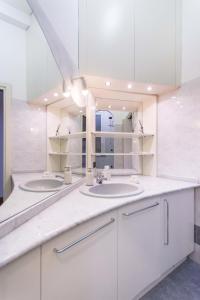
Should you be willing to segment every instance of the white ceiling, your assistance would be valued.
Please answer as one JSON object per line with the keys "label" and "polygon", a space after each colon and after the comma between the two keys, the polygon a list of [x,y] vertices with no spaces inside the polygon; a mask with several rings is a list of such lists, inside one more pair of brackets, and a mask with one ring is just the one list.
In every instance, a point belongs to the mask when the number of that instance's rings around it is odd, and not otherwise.
{"label": "white ceiling", "polygon": [[26,0],[2,0],[6,3],[24,12],[28,14],[31,14],[31,10]]}

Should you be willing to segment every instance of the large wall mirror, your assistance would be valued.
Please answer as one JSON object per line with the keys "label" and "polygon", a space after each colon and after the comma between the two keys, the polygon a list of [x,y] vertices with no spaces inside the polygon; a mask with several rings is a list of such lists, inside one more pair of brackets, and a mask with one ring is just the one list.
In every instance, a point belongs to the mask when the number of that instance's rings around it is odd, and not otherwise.
{"label": "large wall mirror", "polygon": [[[11,37],[10,42],[14,43],[13,48],[19,46],[20,50],[13,54],[12,59],[16,58],[16,66],[12,61],[12,71],[16,75],[15,82],[10,81],[12,93],[11,104],[8,108],[10,117],[8,123],[4,123],[5,117],[5,109],[3,99],[8,103],[9,98],[8,91],[0,88],[0,130],[1,134],[0,149],[0,165],[2,171],[0,175],[0,227],[6,221],[24,213],[63,189],[67,189],[72,184],[82,179],[85,173],[86,163],[86,121],[85,110],[76,104],[72,98],[69,90],[65,90],[67,87],[62,83],[66,83],[65,79],[58,66],[42,30],[27,1],[4,1],[11,7],[15,7],[19,13],[25,13],[29,24],[24,28],[18,27],[14,24],[10,24],[5,23],[2,29],[3,33],[7,36],[7,31],[12,29],[15,35],[15,40]],[[11,153],[8,159],[11,167],[10,175],[12,175],[12,188],[13,192],[9,195],[3,179],[5,170],[5,152]],[[64,183],[64,169],[69,168],[72,175],[71,181],[68,185]],[[10,137],[11,145],[6,151],[4,137]],[[49,189],[47,183],[45,192],[44,182],[39,182],[43,179],[50,182]],[[10,135],[4,133],[10,125]],[[20,61],[21,70],[17,66],[17,61]],[[55,189],[51,187],[51,183],[54,185]],[[8,46],[9,51],[12,46]],[[53,184],[52,180],[57,180]],[[9,79],[5,80],[9,83]]]}

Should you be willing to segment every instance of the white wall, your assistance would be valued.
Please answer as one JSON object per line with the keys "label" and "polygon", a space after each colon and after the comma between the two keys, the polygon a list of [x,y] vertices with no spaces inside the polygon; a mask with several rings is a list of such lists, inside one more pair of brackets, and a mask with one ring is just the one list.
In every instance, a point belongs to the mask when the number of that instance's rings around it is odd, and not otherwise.
{"label": "white wall", "polygon": [[190,80],[194,79],[200,76],[200,16],[199,18],[200,12],[200,0],[182,0],[183,5],[182,24],[182,82],[186,82]]}
{"label": "white wall", "polygon": [[6,22],[0,20],[0,35],[1,39],[0,52],[0,82],[10,84],[12,88],[12,94],[14,98],[26,101],[26,31]]}

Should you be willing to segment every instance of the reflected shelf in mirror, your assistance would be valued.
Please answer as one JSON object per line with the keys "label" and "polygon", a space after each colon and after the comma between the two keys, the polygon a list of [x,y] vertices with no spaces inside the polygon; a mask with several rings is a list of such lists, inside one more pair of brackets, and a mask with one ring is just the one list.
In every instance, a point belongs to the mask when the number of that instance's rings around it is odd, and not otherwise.
{"label": "reflected shelf in mirror", "polygon": [[146,133],[142,134],[143,133],[126,132],[113,132],[99,131],[95,131],[91,133],[96,137],[104,137],[121,138],[137,138],[150,137],[154,137],[154,134],[150,133]]}
{"label": "reflected shelf in mirror", "polygon": [[50,152],[49,155],[65,156],[71,155],[72,156],[79,156],[86,155],[86,153],[80,153],[66,152]]}
{"label": "reflected shelf in mirror", "polygon": [[154,154],[155,153],[141,152],[136,153],[132,152],[128,152],[130,153],[92,153],[93,156],[153,156]]}
{"label": "reflected shelf in mirror", "polygon": [[76,138],[86,138],[86,132],[75,132],[77,133],[73,133],[64,135],[53,136],[49,136],[49,139],[62,139],[64,140]]}

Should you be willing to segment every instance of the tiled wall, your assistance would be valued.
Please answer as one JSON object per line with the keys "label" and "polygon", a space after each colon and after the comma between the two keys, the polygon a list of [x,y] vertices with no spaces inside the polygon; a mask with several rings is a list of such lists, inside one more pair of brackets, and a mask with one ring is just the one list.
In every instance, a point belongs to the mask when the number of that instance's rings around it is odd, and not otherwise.
{"label": "tiled wall", "polygon": [[34,105],[27,104],[26,102],[18,100],[12,100],[11,115],[11,164],[12,172],[23,172],[42,171],[46,170],[46,110],[45,108]]}
{"label": "tiled wall", "polygon": [[[176,178],[193,180],[198,181],[200,180],[200,78],[198,78],[185,84],[175,92],[160,97],[158,105],[158,175],[163,175]],[[193,256],[194,259],[200,263],[200,241],[197,237],[200,224],[200,189],[196,191],[195,202],[195,222],[196,226],[195,237],[196,244],[195,245],[196,250]]]}

